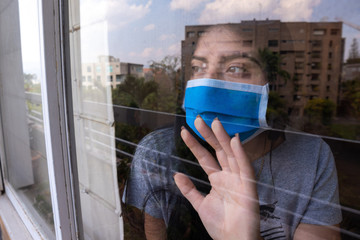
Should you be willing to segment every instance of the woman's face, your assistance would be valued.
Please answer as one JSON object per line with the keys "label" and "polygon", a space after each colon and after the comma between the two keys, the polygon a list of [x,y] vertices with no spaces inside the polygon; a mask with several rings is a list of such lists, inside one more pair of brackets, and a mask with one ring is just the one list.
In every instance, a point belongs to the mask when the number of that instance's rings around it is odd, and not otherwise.
{"label": "woman's face", "polygon": [[192,69],[192,75],[191,79],[209,78],[235,82],[259,85],[263,85],[266,84],[263,74],[259,66],[249,59],[248,55],[253,50],[252,48],[243,46],[243,39],[237,34],[228,29],[222,29],[217,31],[211,30],[199,40],[198,44],[191,61]]}

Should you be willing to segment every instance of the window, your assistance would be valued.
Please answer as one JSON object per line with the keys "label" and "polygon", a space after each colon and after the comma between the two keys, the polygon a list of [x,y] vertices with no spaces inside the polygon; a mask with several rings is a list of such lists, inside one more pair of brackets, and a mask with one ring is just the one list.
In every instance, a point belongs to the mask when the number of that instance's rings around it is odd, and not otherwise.
{"label": "window", "polygon": [[337,34],[341,31],[338,29],[331,29],[331,30],[330,34],[333,35],[339,35]]}
{"label": "window", "polygon": [[301,70],[299,69],[304,69],[304,63],[302,62],[295,62],[295,69]]}
{"label": "window", "polygon": [[322,65],[318,62],[315,62],[311,63],[311,69],[316,70],[320,70],[321,66]]}
{"label": "window", "polygon": [[[276,2],[273,6],[280,20],[256,20],[260,12],[236,15],[226,14],[226,4],[218,5],[216,10],[210,8],[213,1],[199,1],[195,8],[187,3],[152,1],[111,1],[9,0],[0,7],[0,158],[5,185],[5,194],[9,199],[34,239],[110,239],[132,240],[145,239],[144,221],[149,221],[148,215],[153,216],[168,228],[161,231],[175,239],[186,239],[186,235],[194,239],[202,239],[207,236],[206,230],[199,227],[202,219],[193,218],[193,209],[180,194],[174,182],[174,172],[182,172],[189,176],[204,196],[209,190],[209,178],[180,138],[181,126],[193,129],[192,109],[183,98],[193,84],[233,86],[234,79],[252,84],[253,94],[246,93],[246,97],[253,95],[262,100],[267,98],[268,114],[264,131],[250,140],[257,148],[250,154],[260,199],[260,225],[276,229],[276,235],[271,237],[271,231],[261,232],[263,238],[292,237],[292,230],[288,229],[289,223],[278,224],[289,216],[297,218],[299,214],[280,195],[285,194],[297,202],[305,199],[320,199],[322,214],[314,213],[305,202],[302,212],[314,214],[306,219],[319,223],[318,216],[326,216],[335,204],[326,199],[335,188],[318,193],[304,194],[292,186],[309,186],[309,180],[331,175],[331,186],[340,185],[340,209],[331,221],[325,217],[321,221],[340,222],[338,213],[342,211],[344,220],[341,224],[343,238],[360,238],[358,189],[360,166],[357,162],[359,154],[359,123],[353,120],[358,118],[354,83],[340,85],[342,63],[338,56],[347,56],[348,46],[352,36],[347,31],[341,32],[342,22],[311,22],[303,19],[304,12],[312,11],[311,21],[321,18],[327,8],[335,16],[344,15],[344,11],[320,1],[317,7],[300,12],[290,8],[283,11]],[[219,104],[219,109],[241,114],[244,106],[251,108],[253,101],[240,104],[229,89],[219,87],[214,90],[226,90],[225,99],[213,94],[208,106]],[[262,85],[254,86],[257,80],[266,79],[261,67],[274,62],[274,72],[266,72],[270,85],[270,94]],[[208,66],[214,67],[214,79],[197,81],[195,74],[208,71]],[[281,137],[279,148],[271,148],[273,137],[266,138],[271,130]],[[354,3],[347,3],[350,7],[346,14],[349,20],[359,18]],[[257,130],[259,122],[252,119],[241,128]],[[236,46],[234,55],[222,55],[228,43]],[[320,155],[328,156],[326,168],[317,160]],[[196,105],[208,99],[195,93]],[[242,60],[230,67],[221,60]],[[332,44],[331,51],[320,48],[324,44]],[[234,38],[229,41],[224,34],[223,28]],[[218,47],[212,48],[210,40],[217,41]],[[241,3],[235,1],[233,8],[238,10]],[[338,178],[331,171],[336,165]],[[293,20],[289,22],[284,18],[290,14]],[[283,145],[288,151],[279,155]],[[249,131],[239,136],[245,140]],[[215,117],[209,114],[209,125]],[[299,148],[295,141],[300,139],[302,144]],[[211,29],[213,22],[222,23]],[[215,58],[209,58],[209,48]],[[263,53],[262,63],[257,53]],[[290,183],[296,175],[296,184]]]}
{"label": "window", "polygon": [[268,47],[277,47],[278,45],[278,40],[269,40],[268,43]]}
{"label": "window", "polygon": [[302,51],[296,51],[295,53],[295,57],[298,58],[304,58],[305,53]]}
{"label": "window", "polygon": [[279,32],[279,28],[269,28],[269,32]]}
{"label": "window", "polygon": [[317,74],[311,74],[311,80],[314,81],[319,81],[320,80],[319,76],[321,75]]}
{"label": "window", "polygon": [[251,40],[244,40],[243,42],[243,46],[246,47],[252,47],[253,43],[253,41]]}
{"label": "window", "polygon": [[322,45],[322,41],[320,40],[312,40],[311,43],[312,43],[312,47],[321,47]]}
{"label": "window", "polygon": [[194,31],[190,31],[188,32],[187,33],[187,38],[191,38],[195,36],[195,32]]}
{"label": "window", "polygon": [[313,31],[313,35],[320,35],[318,36],[322,35],[325,35],[326,33],[326,29],[316,29],[314,30]]}
{"label": "window", "polygon": [[293,95],[293,101],[300,101],[301,100],[301,96],[297,95]]}
{"label": "window", "polygon": [[312,58],[321,58],[321,52],[319,51],[313,51],[311,55]]}
{"label": "window", "polygon": [[205,33],[205,31],[199,31],[198,34],[199,37],[203,36]]}
{"label": "window", "polygon": [[303,78],[303,74],[295,73],[294,76],[294,80],[297,81],[301,81]]}

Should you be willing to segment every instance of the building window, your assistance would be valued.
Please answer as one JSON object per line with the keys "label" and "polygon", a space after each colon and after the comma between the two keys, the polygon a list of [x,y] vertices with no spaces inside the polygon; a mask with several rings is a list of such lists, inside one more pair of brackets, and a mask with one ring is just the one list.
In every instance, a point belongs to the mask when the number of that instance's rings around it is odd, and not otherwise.
{"label": "building window", "polygon": [[312,40],[311,43],[312,47],[321,47],[322,45],[322,41],[320,40]]}
{"label": "building window", "polygon": [[326,86],[326,91],[329,92],[330,92],[330,86]]}
{"label": "building window", "polygon": [[321,56],[321,52],[319,51],[314,51],[311,53],[311,57],[314,58],[320,58]]}
{"label": "building window", "polygon": [[295,73],[294,76],[294,81],[301,81],[303,78],[303,74],[297,73]]}
{"label": "building window", "polygon": [[313,35],[322,36],[320,35],[325,35],[326,33],[326,29],[314,29],[313,31]]}
{"label": "building window", "polygon": [[199,31],[198,34],[199,37],[203,36],[205,33],[205,31]]}
{"label": "building window", "polygon": [[268,43],[268,47],[278,47],[278,40],[269,40]]}
{"label": "building window", "polygon": [[87,72],[91,72],[91,66],[88,66],[87,68]]}
{"label": "building window", "polygon": [[328,70],[332,70],[332,64],[330,62],[328,65],[328,69],[327,67]]}
{"label": "building window", "polygon": [[339,35],[337,34],[341,31],[338,29],[331,29],[330,32],[331,35]]}
{"label": "building window", "polygon": [[329,47],[332,47],[333,43],[333,41],[331,39],[329,42]]}
{"label": "building window", "polygon": [[253,41],[251,40],[244,40],[242,45],[245,47],[252,47]]}
{"label": "building window", "polygon": [[311,63],[311,69],[316,70],[320,70],[321,66],[322,65],[318,62],[314,62],[316,63]]}
{"label": "building window", "polygon": [[319,90],[319,85],[311,84],[311,90],[315,92],[318,92]]}
{"label": "building window", "polygon": [[321,78],[318,77],[321,75],[317,74],[311,74],[311,80],[313,81],[317,81]]}
{"label": "building window", "polygon": [[296,51],[295,53],[295,57],[298,58],[304,58],[305,53],[303,52],[305,51]]}
{"label": "building window", "polygon": [[242,31],[245,32],[253,32],[253,28],[243,28]]}
{"label": "building window", "polygon": [[331,81],[331,75],[327,75],[327,81]]}
{"label": "building window", "polygon": [[332,57],[332,52],[329,52],[328,54],[328,58],[331,59]]}
{"label": "building window", "polygon": [[195,37],[195,32],[194,31],[190,31],[188,32],[187,33],[187,38],[190,38]]}
{"label": "building window", "polygon": [[91,82],[91,76],[88,76],[87,78],[88,82]]}
{"label": "building window", "polygon": [[278,32],[279,30],[279,28],[269,28],[269,32]]}
{"label": "building window", "polygon": [[293,95],[293,101],[300,101],[301,100],[301,96],[297,95]]}
{"label": "building window", "polygon": [[302,62],[295,62],[295,69],[298,70],[304,69],[304,63]]}

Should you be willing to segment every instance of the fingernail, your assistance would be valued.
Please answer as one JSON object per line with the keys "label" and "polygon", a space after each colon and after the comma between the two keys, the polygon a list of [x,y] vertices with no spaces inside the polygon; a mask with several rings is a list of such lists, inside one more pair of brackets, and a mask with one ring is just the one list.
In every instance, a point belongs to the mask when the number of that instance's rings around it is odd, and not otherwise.
{"label": "fingernail", "polygon": [[238,132],[237,134],[236,132],[235,137],[240,140]]}
{"label": "fingernail", "polygon": [[218,117],[215,117],[213,121],[216,121],[214,120],[219,121]]}
{"label": "fingernail", "polygon": [[184,130],[186,128],[183,126],[181,126],[181,130]]}
{"label": "fingernail", "polygon": [[201,118],[201,116],[199,115],[197,115],[196,118]]}
{"label": "fingernail", "polygon": [[172,176],[174,178],[177,173],[176,171]]}

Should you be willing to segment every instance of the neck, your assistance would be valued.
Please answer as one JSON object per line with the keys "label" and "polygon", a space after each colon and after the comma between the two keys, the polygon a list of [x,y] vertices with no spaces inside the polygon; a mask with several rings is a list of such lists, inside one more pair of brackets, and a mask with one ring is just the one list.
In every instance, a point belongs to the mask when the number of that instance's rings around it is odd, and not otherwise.
{"label": "neck", "polygon": [[281,135],[275,139],[270,139],[269,137],[270,131],[264,131],[264,132],[245,144],[244,145],[244,149],[251,161],[255,161],[255,160],[260,158],[266,154],[270,151],[273,150],[277,147],[285,140],[284,135]]}

